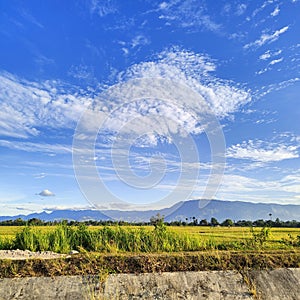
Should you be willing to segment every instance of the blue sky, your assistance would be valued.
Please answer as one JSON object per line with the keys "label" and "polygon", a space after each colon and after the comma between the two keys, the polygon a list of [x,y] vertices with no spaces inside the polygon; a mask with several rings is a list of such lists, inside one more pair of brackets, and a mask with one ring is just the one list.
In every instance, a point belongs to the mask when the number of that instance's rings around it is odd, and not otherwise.
{"label": "blue sky", "polygon": [[165,1],[104,1],[99,0],[57,1],[0,1],[0,162],[1,166],[0,211],[2,216],[63,208],[155,208],[172,205],[176,201],[203,197],[230,200],[300,204],[300,110],[299,106],[300,84],[300,0],[239,1],[177,0]]}

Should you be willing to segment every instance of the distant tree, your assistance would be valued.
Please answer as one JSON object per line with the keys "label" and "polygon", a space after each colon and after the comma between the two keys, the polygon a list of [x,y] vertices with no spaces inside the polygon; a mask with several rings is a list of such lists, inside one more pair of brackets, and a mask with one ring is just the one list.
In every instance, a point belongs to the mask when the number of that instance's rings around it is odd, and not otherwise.
{"label": "distant tree", "polygon": [[278,227],[282,227],[283,223],[284,222],[281,222],[279,218],[276,218],[274,225],[274,226]]}
{"label": "distant tree", "polygon": [[150,220],[150,224],[154,226],[156,229],[159,225],[160,227],[163,223],[164,225],[164,216],[163,216],[158,213],[156,215],[151,217]]}
{"label": "distant tree", "polygon": [[25,225],[26,222],[20,218],[18,218],[14,220],[14,225],[19,226],[21,226]]}
{"label": "distant tree", "polygon": [[44,224],[44,222],[37,218],[33,218],[28,220],[28,225],[31,225],[40,226]]}
{"label": "distant tree", "polygon": [[208,223],[207,219],[202,219],[201,221],[200,219],[199,225],[202,226],[207,226],[208,224]]}
{"label": "distant tree", "polygon": [[192,217],[193,221],[193,225],[196,225],[194,226],[198,225],[198,221],[196,217],[194,216]]}
{"label": "distant tree", "polygon": [[220,224],[223,226],[229,226],[227,227],[233,226],[234,223],[233,222],[231,219],[227,219],[225,220]]}
{"label": "distant tree", "polygon": [[153,226],[154,224],[154,230],[158,237],[163,238],[163,237],[167,230],[164,220],[164,216],[162,216],[158,213],[156,216],[152,216],[150,219],[150,222]]}
{"label": "distant tree", "polygon": [[262,219],[258,219],[260,220],[257,220],[253,222],[253,226],[262,227],[266,226],[265,225],[265,221]]}
{"label": "distant tree", "polygon": [[218,226],[219,224],[218,220],[216,218],[212,217],[210,221],[211,226]]}
{"label": "distant tree", "polygon": [[236,226],[245,227],[251,227],[253,226],[253,222],[251,221],[244,220],[240,220],[235,223]]}

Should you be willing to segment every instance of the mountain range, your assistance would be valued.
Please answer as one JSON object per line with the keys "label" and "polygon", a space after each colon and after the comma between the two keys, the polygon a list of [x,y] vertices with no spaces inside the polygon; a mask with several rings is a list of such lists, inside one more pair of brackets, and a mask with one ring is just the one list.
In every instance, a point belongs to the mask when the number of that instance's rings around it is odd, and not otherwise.
{"label": "mountain range", "polygon": [[62,220],[63,219],[79,221],[92,220],[122,220],[130,222],[148,222],[152,216],[159,214],[165,217],[165,221],[169,222],[179,220],[185,221],[187,218],[189,222],[193,217],[199,220],[205,219],[209,220],[213,217],[220,221],[230,219],[234,221],[243,220],[256,220],[260,219],[267,220],[271,218],[274,220],[278,218],[283,221],[292,220],[300,221],[300,205],[287,205],[245,202],[237,201],[210,200],[188,200],[190,201],[179,202],[170,207],[159,210],[135,211],[108,210],[102,211],[93,209],[79,210],[66,209],[64,210],[55,210],[49,213],[44,211],[40,213],[34,213],[27,215],[5,216],[0,216],[0,221],[11,220],[19,218],[26,220],[37,218],[46,221]]}

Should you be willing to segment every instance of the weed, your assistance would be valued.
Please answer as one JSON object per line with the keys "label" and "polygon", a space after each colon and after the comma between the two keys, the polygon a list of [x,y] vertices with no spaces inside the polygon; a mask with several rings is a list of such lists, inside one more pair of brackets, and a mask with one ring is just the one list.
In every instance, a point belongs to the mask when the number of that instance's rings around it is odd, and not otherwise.
{"label": "weed", "polygon": [[256,233],[252,226],[250,229],[252,236],[251,238],[247,240],[246,245],[247,246],[251,249],[251,248],[258,249],[262,249],[268,240],[270,236],[270,228],[263,227],[257,232]]}

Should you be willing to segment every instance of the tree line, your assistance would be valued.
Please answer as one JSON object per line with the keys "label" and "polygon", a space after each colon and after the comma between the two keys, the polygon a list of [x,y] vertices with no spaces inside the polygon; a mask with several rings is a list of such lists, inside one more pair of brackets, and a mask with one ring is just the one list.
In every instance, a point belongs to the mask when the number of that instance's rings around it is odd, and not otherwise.
{"label": "tree line", "polygon": [[213,227],[220,226],[230,227],[234,226],[239,227],[275,227],[296,228],[300,228],[300,222],[295,220],[283,221],[278,218],[274,220],[266,220],[260,219],[255,221],[245,220],[240,220],[236,221],[229,219],[224,220],[219,222],[216,218],[212,217],[210,220],[204,219],[199,220],[195,217],[186,218],[184,221],[182,220],[177,221],[165,222],[163,216],[156,216],[151,217],[150,222],[129,222],[125,221],[103,220],[97,220],[75,221],[66,220],[44,221],[37,218],[33,218],[28,220],[24,220],[20,218],[14,220],[10,220],[0,221],[0,226],[23,226],[27,225],[44,226],[55,226],[63,223],[69,226],[77,226],[81,224],[84,224],[88,226],[107,226],[112,225],[127,226],[131,225],[140,226],[154,225],[160,220],[167,226],[209,226]]}

